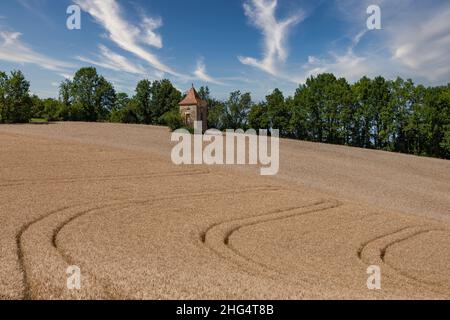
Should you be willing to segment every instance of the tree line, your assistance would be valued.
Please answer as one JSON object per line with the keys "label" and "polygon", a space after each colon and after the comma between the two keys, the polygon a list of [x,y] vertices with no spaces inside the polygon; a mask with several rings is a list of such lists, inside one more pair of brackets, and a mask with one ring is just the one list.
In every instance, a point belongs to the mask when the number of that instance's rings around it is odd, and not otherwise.
{"label": "tree line", "polygon": [[337,78],[332,74],[326,73],[311,77],[304,84],[300,85],[293,96],[285,97],[280,90],[276,89],[261,102],[253,104],[249,93],[233,92],[227,101],[221,102],[211,98],[208,91],[203,89],[200,92],[203,98],[208,100],[210,106],[209,125],[220,129],[235,128],[279,129],[281,137],[324,143],[344,145],[450,159],[450,85],[435,87],[416,86],[412,81],[399,78],[391,82],[382,77],[371,79],[364,77],[352,85],[345,78]]}
{"label": "tree line", "polygon": [[[331,74],[326,73],[310,77],[305,84],[300,85],[293,96],[286,97],[277,88],[261,102],[254,103],[250,93],[232,92],[227,100],[223,101],[213,98],[208,87],[201,87],[198,94],[209,103],[208,124],[210,128],[225,129],[279,129],[281,137],[317,142],[344,145],[450,159],[450,86],[427,87],[399,78],[392,81],[379,76],[373,79],[364,77],[352,85],[345,78],[338,78]],[[79,69],[72,79],[61,82],[58,99],[42,99],[29,93],[30,85],[21,71],[12,71],[9,75],[0,71],[0,123],[24,123],[33,118],[43,118],[50,121],[103,121],[155,125],[168,125],[172,130],[183,126],[177,105],[184,96],[167,79],[154,81],[144,80],[138,82],[133,96],[115,90],[114,86],[98,73],[93,67]]]}
{"label": "tree line", "polygon": [[166,120],[178,108],[178,104],[182,98],[182,94],[167,80],[156,81],[142,80],[137,84],[134,96],[130,97],[125,93],[116,91],[113,85],[97,72],[96,68],[82,68],[76,72],[72,80],[65,79],[59,86],[59,98],[40,99],[37,95],[30,95],[30,83],[25,78],[21,71],[12,71],[10,75],[0,71],[0,123],[26,123],[35,118],[44,119],[50,121],[79,121],[94,122],[98,121],[160,125],[168,125]]}

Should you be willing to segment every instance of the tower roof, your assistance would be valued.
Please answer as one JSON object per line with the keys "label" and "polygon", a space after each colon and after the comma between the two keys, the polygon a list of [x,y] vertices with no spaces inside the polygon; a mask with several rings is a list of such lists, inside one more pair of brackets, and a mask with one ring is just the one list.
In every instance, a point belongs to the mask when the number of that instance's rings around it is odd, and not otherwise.
{"label": "tower roof", "polygon": [[188,92],[186,97],[180,102],[180,106],[194,105],[198,106],[202,106],[206,104],[207,103],[203,100],[202,100],[193,85],[192,87]]}

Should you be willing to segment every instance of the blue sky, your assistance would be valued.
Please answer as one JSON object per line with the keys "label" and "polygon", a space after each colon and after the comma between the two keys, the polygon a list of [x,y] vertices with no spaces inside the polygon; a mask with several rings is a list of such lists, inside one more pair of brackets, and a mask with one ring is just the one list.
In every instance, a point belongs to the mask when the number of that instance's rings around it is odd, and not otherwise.
{"label": "blue sky", "polygon": [[[332,72],[353,81],[364,75],[372,76],[381,75],[390,78],[401,76],[428,85],[447,84],[450,80],[450,2],[446,0],[308,0],[84,0],[0,0],[0,70],[22,69],[30,81],[32,92],[45,97],[56,97],[59,83],[80,67],[93,65],[114,84],[117,90],[132,93],[137,82],[144,78],[153,79],[169,78],[179,90],[185,91],[193,82],[197,87],[208,85],[215,97],[224,98],[233,90],[250,91],[256,101],[278,86],[289,96],[308,76],[323,72]],[[366,21],[369,16],[366,11],[371,3],[381,7],[382,30],[367,30]],[[67,7],[74,4],[81,7],[81,30],[67,30]]]}

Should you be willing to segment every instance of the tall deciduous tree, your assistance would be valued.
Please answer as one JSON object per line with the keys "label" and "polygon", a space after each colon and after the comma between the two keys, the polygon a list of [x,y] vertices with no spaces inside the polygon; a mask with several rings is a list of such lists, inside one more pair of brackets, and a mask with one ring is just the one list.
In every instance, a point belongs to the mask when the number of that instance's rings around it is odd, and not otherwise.
{"label": "tall deciduous tree", "polygon": [[71,83],[71,94],[73,102],[75,108],[80,109],[83,119],[79,120],[96,121],[98,118],[96,107],[96,89],[99,85],[99,78],[96,69],[92,67],[87,68],[83,68],[77,71]]}
{"label": "tall deciduous tree", "polygon": [[164,115],[170,112],[174,113],[174,110],[178,110],[182,95],[172,84],[169,80],[165,79],[159,81],[154,81],[151,86],[151,108],[152,112],[153,124],[161,125],[166,124]]}
{"label": "tall deciduous tree", "polygon": [[208,86],[204,87],[203,86],[197,91],[201,99],[207,102],[208,106],[208,127],[222,130],[226,129],[227,116],[224,102],[218,100],[212,97],[210,90]]}
{"label": "tall deciduous tree", "polygon": [[371,136],[374,119],[373,111],[374,109],[371,105],[370,97],[371,93],[371,81],[368,77],[363,77],[357,82],[352,86],[352,97],[355,108],[354,116],[355,124],[354,135],[355,145],[361,147],[366,148],[370,148],[373,146]]}
{"label": "tall deciduous tree", "polygon": [[8,121],[16,123],[23,123],[28,122],[31,118],[31,110],[32,104],[31,99],[29,93],[30,84],[25,78],[21,71],[12,71],[11,74],[6,83],[6,101],[5,105],[6,109],[5,117]]}
{"label": "tall deciduous tree", "polygon": [[145,124],[152,124],[152,97],[151,82],[146,79],[139,82],[136,87],[134,99],[137,104],[137,113],[139,120]]}
{"label": "tall deciduous tree", "polygon": [[248,115],[248,123],[250,127],[251,128],[256,130],[263,129],[267,130],[270,129],[271,125],[270,124],[268,112],[267,103],[263,102],[261,102],[253,105]]}
{"label": "tall deciduous tree", "polygon": [[[92,67],[87,68],[82,68],[76,72],[72,82],[66,82],[61,85],[61,90],[60,94],[65,99],[71,103],[71,111],[73,120],[95,121],[106,119],[108,113],[114,105],[115,99],[115,91],[111,83],[110,83],[102,76],[98,75],[97,70]],[[70,99],[67,99],[65,90],[67,89],[66,86],[70,86]]]}
{"label": "tall deciduous tree", "polygon": [[231,93],[229,99],[225,102],[226,124],[227,129],[246,129],[247,125],[248,114],[251,109],[252,105],[252,101],[250,93],[246,93],[242,94],[239,90]]}
{"label": "tall deciduous tree", "polygon": [[290,111],[287,107],[285,101],[284,95],[279,89],[275,89],[272,94],[266,96],[266,101],[268,122],[269,128],[274,129],[280,130],[281,135],[286,136],[288,132],[289,122],[290,116]]}
{"label": "tall deciduous tree", "polygon": [[289,124],[289,130],[292,136],[298,139],[308,140],[312,140],[312,133],[311,126],[309,122],[310,120],[311,114],[308,107],[308,91],[305,85],[300,85],[297,89],[293,98],[288,100],[288,105],[291,111],[291,118]]}
{"label": "tall deciduous tree", "polygon": [[32,95],[31,98],[31,117],[34,118],[42,118],[45,116],[44,113],[44,101],[41,99],[36,95]]}
{"label": "tall deciduous tree", "polygon": [[198,93],[201,99],[205,101],[209,101],[211,98],[210,94],[210,90],[208,86],[204,87],[203,85],[198,91]]}
{"label": "tall deciduous tree", "polygon": [[353,113],[350,107],[351,98],[350,87],[345,79],[337,79],[333,74],[322,74],[315,77],[311,77],[307,80],[305,85],[299,87],[293,99],[290,103],[292,109],[291,114],[285,114],[289,117],[292,113],[292,118],[289,124],[290,125],[293,136],[305,137],[313,141],[333,143],[345,143],[349,135],[348,131],[352,128],[351,122],[353,118]]}
{"label": "tall deciduous tree", "polygon": [[112,84],[106,80],[103,76],[99,76],[98,86],[95,92],[95,102],[97,117],[98,120],[106,120],[111,112],[115,105],[116,99],[116,93],[114,88]]}
{"label": "tall deciduous tree", "polygon": [[379,76],[374,79],[371,84],[369,99],[370,106],[372,110],[371,113],[373,117],[373,132],[372,136],[374,143],[376,149],[385,149],[389,142],[388,138],[389,138],[388,126],[391,121],[393,121],[394,114],[390,104],[390,97],[389,84],[383,77]]}

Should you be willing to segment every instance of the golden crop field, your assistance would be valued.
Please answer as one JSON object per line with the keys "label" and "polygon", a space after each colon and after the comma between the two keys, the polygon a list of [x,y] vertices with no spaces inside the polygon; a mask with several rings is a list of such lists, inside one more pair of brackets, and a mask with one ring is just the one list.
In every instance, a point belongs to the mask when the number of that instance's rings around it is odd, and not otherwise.
{"label": "golden crop field", "polygon": [[[175,166],[170,159],[170,134],[166,128],[130,125],[71,123],[56,123],[45,125],[1,125],[0,133],[0,299],[382,299],[413,298],[449,299],[450,293],[450,161],[441,160],[337,146],[282,140],[280,148],[280,174],[272,177],[261,177],[255,167],[191,166]],[[372,265],[380,266],[382,273],[382,290],[367,290],[367,268]],[[74,265],[80,268],[82,277],[81,290],[68,290],[66,268]]]}

